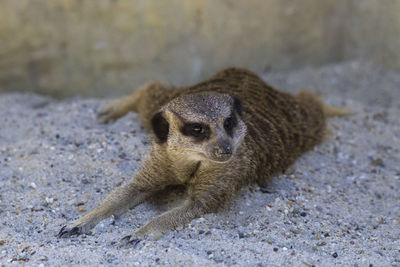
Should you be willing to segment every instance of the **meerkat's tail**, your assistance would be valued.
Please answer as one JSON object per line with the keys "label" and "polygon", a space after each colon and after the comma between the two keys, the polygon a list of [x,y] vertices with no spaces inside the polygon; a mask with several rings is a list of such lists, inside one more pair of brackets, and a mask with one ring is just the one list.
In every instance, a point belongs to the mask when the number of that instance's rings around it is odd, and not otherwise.
{"label": "meerkat's tail", "polygon": [[350,115],[354,113],[351,109],[345,108],[339,108],[335,107],[325,104],[323,104],[323,111],[325,115],[325,116],[329,117],[334,116],[346,116]]}
{"label": "meerkat's tail", "polygon": [[303,101],[307,103],[318,103],[318,105],[322,105],[323,112],[325,116],[329,117],[334,116],[345,116],[353,114],[353,110],[346,108],[339,108],[335,107],[325,104],[314,94],[308,91],[307,91],[302,90],[298,92],[297,97]]}

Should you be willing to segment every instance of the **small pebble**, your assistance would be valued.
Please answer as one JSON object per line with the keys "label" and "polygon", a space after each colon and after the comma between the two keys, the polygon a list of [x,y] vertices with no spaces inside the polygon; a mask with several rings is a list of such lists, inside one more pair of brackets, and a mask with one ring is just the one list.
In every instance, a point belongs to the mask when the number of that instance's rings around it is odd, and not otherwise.
{"label": "small pebble", "polygon": [[331,255],[335,258],[339,257],[338,256],[337,252],[335,252]]}
{"label": "small pebble", "polygon": [[48,257],[46,256],[42,256],[38,259],[41,261],[48,261]]}
{"label": "small pebble", "polygon": [[385,167],[385,165],[382,159],[380,158],[375,158],[377,159],[373,159],[371,162],[371,165],[376,166],[383,168]]}
{"label": "small pebble", "polygon": [[79,212],[84,212],[85,210],[83,205],[78,205],[77,207]]}

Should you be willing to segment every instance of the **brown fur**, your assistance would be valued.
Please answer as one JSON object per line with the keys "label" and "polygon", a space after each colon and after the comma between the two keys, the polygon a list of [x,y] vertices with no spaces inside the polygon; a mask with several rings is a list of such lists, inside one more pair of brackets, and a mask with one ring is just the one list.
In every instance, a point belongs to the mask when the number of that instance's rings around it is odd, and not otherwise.
{"label": "brown fur", "polygon": [[[189,87],[174,87],[166,88],[157,83],[150,83],[128,97],[112,101],[100,111],[100,120],[106,122],[117,119],[130,111],[137,111],[145,128],[154,133],[154,140],[149,157],[136,177],[128,184],[113,191],[98,207],[78,220],[61,229],[59,236],[67,236],[87,232],[101,220],[111,215],[118,216],[129,209],[134,207],[167,186],[177,184],[186,184],[189,196],[182,205],[171,210],[154,219],[124,240],[128,243],[136,238],[158,238],[170,230],[187,223],[203,214],[215,211],[234,196],[241,187],[254,183],[262,184],[275,174],[287,168],[303,153],[322,141],[324,135],[326,115],[344,115],[345,111],[325,106],[313,95],[307,92],[301,92],[295,96],[275,90],[256,75],[246,70],[230,68],[218,73],[208,80]],[[185,121],[194,118],[211,125],[211,134],[206,141],[196,142],[179,132]],[[230,112],[235,112],[238,122],[230,137],[219,128]],[[220,152],[227,147],[228,153]]]}

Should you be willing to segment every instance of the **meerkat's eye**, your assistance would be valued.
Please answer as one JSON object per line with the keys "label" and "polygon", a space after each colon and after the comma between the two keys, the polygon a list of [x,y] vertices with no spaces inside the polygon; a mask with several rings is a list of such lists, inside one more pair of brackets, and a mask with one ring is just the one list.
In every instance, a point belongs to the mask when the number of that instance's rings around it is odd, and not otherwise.
{"label": "meerkat's eye", "polygon": [[183,134],[189,136],[193,136],[197,138],[198,139],[202,139],[206,138],[209,134],[209,130],[208,126],[197,123],[188,123],[183,126],[182,131]]}
{"label": "meerkat's eye", "polygon": [[196,125],[193,125],[191,130],[193,134],[199,134],[197,135],[203,134],[205,133],[205,129],[200,125],[194,124]]}

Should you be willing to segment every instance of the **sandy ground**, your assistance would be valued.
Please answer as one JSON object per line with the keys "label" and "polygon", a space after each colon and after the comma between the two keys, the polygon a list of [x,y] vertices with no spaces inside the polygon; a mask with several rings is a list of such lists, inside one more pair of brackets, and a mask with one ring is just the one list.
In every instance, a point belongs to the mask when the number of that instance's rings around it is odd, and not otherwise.
{"label": "sandy ground", "polygon": [[[324,143],[300,158],[289,173],[275,177],[270,186],[271,193],[263,193],[257,185],[243,189],[227,210],[204,216],[156,241],[142,241],[135,247],[119,247],[119,239],[172,206],[168,197],[156,203],[141,205],[114,223],[109,219],[98,225],[91,234],[67,239],[56,239],[56,234],[65,222],[76,218],[94,207],[112,188],[131,179],[145,158],[149,147],[148,136],[139,124],[137,114],[131,113],[113,124],[103,125],[95,121],[96,109],[104,100],[75,98],[57,102],[47,97],[28,94],[0,94],[0,265],[14,265],[19,264],[44,266],[77,265],[132,265],[207,266],[211,265],[272,266],[400,266],[400,76],[400,72],[391,71],[367,62],[350,62],[315,69],[309,68],[287,73],[267,73],[264,77],[268,82],[287,91],[307,88],[319,94],[330,104],[351,107],[356,115],[344,118],[330,118],[328,124],[329,134]],[[179,198],[180,193],[171,193]]]}

